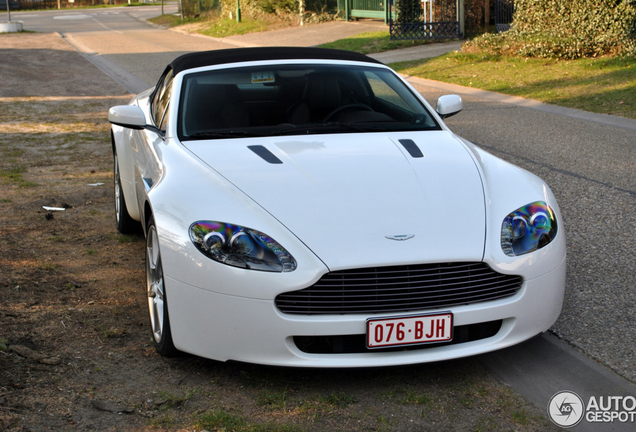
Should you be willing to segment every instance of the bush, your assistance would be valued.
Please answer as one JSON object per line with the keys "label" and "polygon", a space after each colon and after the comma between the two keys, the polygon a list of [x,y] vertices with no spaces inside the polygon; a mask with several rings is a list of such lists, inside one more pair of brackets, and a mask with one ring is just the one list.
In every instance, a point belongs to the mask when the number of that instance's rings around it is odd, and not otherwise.
{"label": "bush", "polygon": [[218,14],[220,10],[220,5],[219,0],[183,0],[182,4],[184,16],[189,17],[202,16],[209,16]]}
{"label": "bush", "polygon": [[[295,21],[299,19],[299,0],[239,0],[242,16],[253,18],[257,18],[261,17],[265,14],[275,15],[280,18],[290,21]],[[305,22],[318,22],[337,18],[337,0],[305,0]],[[220,0],[222,8],[221,16],[224,18],[234,18],[234,13],[236,9],[236,0]]]}
{"label": "bush", "polygon": [[258,7],[265,13],[291,13],[298,12],[299,6],[298,1],[292,0],[256,0],[255,2]]}
{"label": "bush", "polygon": [[[473,34],[483,33],[484,29],[484,0],[464,0],[464,5],[465,33],[468,35]],[[494,0],[491,0],[491,5],[494,4]]]}
{"label": "bush", "polygon": [[636,0],[517,0],[512,30],[497,35],[487,34],[465,44],[463,48],[464,52],[484,52],[496,55],[513,55],[530,57],[572,59],[608,55],[623,55],[636,54]]}
{"label": "bush", "polygon": [[398,23],[410,24],[411,23],[418,23],[422,21],[423,11],[422,4],[420,0],[395,0],[395,9],[396,17],[395,22]]}

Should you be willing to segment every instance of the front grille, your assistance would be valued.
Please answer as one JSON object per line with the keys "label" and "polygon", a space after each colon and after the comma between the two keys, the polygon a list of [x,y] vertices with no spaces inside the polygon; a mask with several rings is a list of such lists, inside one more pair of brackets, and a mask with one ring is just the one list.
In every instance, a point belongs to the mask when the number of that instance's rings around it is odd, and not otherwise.
{"label": "front grille", "polygon": [[497,273],[484,263],[438,263],[348,270],[332,272],[325,275],[313,286],[300,290],[281,294],[276,297],[276,305],[282,313],[311,315],[326,314],[346,314],[402,312],[450,307],[500,299],[514,295],[521,288],[523,281],[522,277]]}
{"label": "front grille", "polygon": [[423,344],[421,345],[409,345],[402,347],[391,347],[369,350],[366,346],[366,335],[362,334],[356,335],[324,336],[294,336],[293,340],[300,351],[310,354],[347,354],[371,352],[383,352],[419,350],[434,348],[442,346],[460,344],[480,340],[491,337],[497,334],[501,328],[503,321],[501,320],[458,326],[453,329],[453,340],[448,342]]}

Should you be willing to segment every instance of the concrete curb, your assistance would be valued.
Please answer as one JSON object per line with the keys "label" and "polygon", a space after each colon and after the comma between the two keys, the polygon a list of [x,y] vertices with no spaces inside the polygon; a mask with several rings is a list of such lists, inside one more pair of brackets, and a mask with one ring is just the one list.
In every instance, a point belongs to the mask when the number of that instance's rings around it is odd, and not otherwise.
{"label": "concrete curb", "polygon": [[71,35],[57,32],[58,36],[72,47],[83,57],[116,82],[120,84],[124,89],[132,94],[137,94],[153,86],[143,80],[135,76],[129,72],[95,52],[94,52],[77,40]]}
{"label": "concrete curb", "polygon": [[10,22],[0,22],[0,33],[15,33],[23,31],[23,22],[21,21],[12,21]]}
{"label": "concrete curb", "polygon": [[204,35],[196,33],[191,33],[186,31],[173,28],[169,28],[169,30],[178,33],[194,37],[202,38],[206,39],[210,39],[216,42],[227,44],[236,47],[244,48],[247,47],[257,47],[258,45],[236,41],[232,40],[228,38],[219,38],[211,36]]}
{"label": "concrete curb", "polygon": [[[607,368],[576,350],[564,341],[549,333],[545,333],[518,345],[476,357],[492,375],[547,411],[548,402],[553,395],[561,391],[574,391],[586,401],[591,397],[626,396],[636,396],[636,386]],[[590,423],[584,420],[572,430],[581,432],[634,431],[634,422]]]}
{"label": "concrete curb", "polygon": [[436,57],[460,49],[464,41],[455,41],[451,42],[440,42],[400,49],[371,54],[368,54],[368,56],[386,64],[406,61],[417,60]]}

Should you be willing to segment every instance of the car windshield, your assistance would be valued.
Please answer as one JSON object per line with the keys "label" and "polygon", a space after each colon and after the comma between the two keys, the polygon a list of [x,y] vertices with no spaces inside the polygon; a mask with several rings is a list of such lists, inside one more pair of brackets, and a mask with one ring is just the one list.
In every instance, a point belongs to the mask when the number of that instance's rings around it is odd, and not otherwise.
{"label": "car windshield", "polygon": [[339,65],[301,65],[297,64],[234,68],[189,74],[184,77],[180,98],[178,136],[183,140],[285,135],[396,131],[439,130],[440,126],[408,87],[390,70],[374,67]]}

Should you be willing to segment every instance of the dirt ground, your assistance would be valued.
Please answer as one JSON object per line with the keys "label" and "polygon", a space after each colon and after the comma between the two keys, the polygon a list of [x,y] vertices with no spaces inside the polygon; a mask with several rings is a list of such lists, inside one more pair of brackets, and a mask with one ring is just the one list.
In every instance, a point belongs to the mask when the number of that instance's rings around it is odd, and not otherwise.
{"label": "dirt ground", "polygon": [[[53,34],[0,35],[0,260],[0,338],[6,342],[7,351],[0,351],[0,430],[36,431],[53,430],[181,430],[274,431],[367,430],[371,431],[484,430],[555,430],[544,415],[544,408],[534,406],[492,379],[474,359],[400,368],[353,370],[318,370],[273,368],[235,363],[220,363],[186,355],[168,360],[156,354],[151,342],[144,289],[144,241],[141,235],[125,236],[116,232],[113,213],[112,160],[105,112],[111,105],[127,103],[130,96]],[[64,211],[46,211],[43,206],[60,207]]]}

